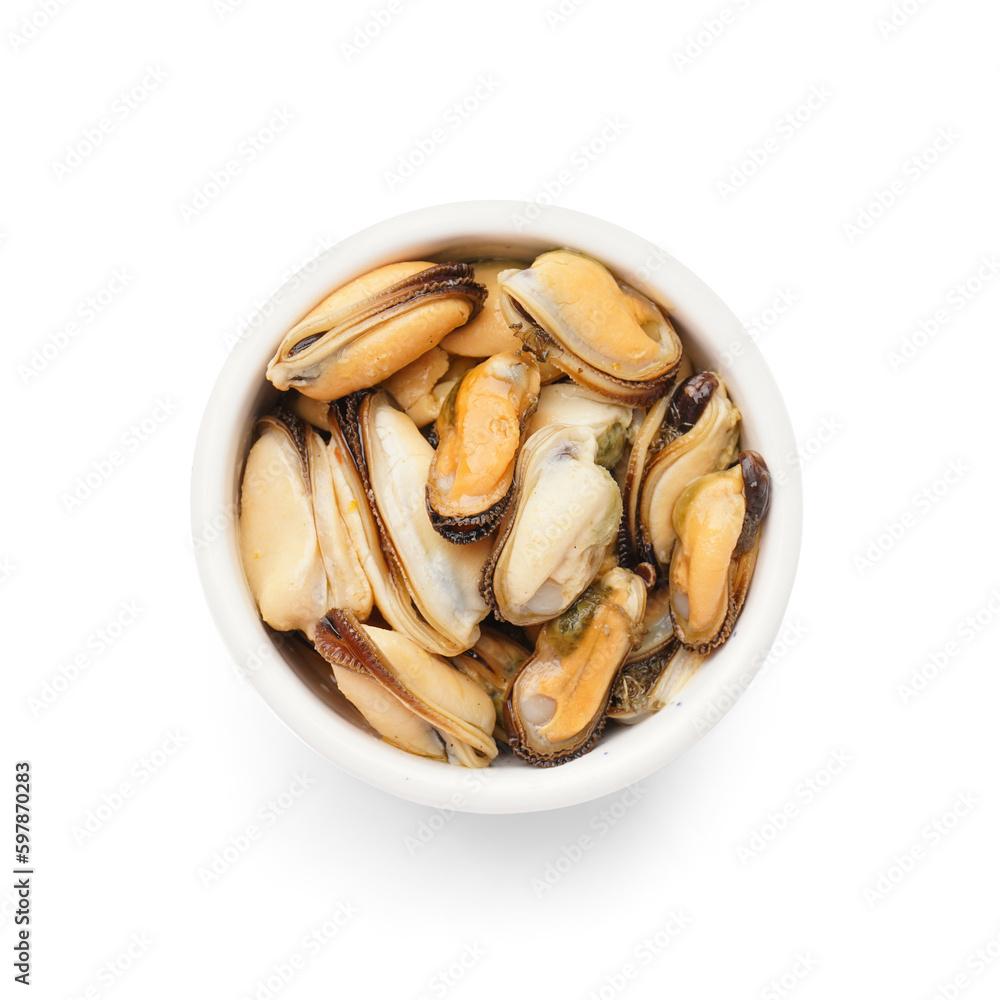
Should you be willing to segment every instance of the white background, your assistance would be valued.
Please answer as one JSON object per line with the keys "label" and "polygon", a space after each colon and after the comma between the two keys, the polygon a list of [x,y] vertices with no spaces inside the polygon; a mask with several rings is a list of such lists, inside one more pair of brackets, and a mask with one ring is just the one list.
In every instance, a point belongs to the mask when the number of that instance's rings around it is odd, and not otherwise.
{"label": "white background", "polygon": [[[12,800],[14,760],[33,765],[33,983],[37,997],[613,997],[995,997],[1000,989],[998,788],[996,369],[998,220],[998,8],[987,0],[906,0],[894,17],[892,0],[642,3],[630,0],[546,3],[399,0],[362,49],[351,41],[386,0],[194,0],[152,5],[113,0],[44,5],[10,0],[0,18],[5,139],[0,204],[4,437],[0,605],[4,624],[3,764]],[[511,817],[441,814],[368,788],[302,746],[237,676],[206,612],[195,570],[187,513],[190,463],[202,408],[232,342],[266,294],[327,245],[392,214],[446,200],[543,197],[569,171],[554,200],[633,229],[689,265],[750,324],[784,391],[805,459],[806,529],[801,567],[786,619],[785,648],[714,732],[631,794],[555,812]],[[214,882],[198,874],[254,824],[261,836]],[[0,887],[4,983],[11,979],[12,890]],[[402,182],[389,178],[437,128],[444,141]],[[3,808],[1,867],[12,867],[12,808]],[[230,182],[196,212],[185,211],[221,170]],[[82,503],[71,503],[77,480],[97,470],[99,485]],[[292,789],[287,810],[277,817],[267,803]],[[99,312],[86,303],[110,286]]]}

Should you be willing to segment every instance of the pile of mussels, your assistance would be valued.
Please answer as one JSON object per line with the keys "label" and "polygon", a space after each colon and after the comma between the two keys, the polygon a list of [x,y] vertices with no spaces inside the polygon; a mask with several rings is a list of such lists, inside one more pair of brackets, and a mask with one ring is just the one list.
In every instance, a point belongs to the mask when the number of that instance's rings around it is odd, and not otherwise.
{"label": "pile of mussels", "polygon": [[740,414],[717,373],[693,373],[680,340],[661,309],[589,256],[562,248],[527,262],[504,259],[454,263],[403,262],[380,267],[330,294],[286,334],[266,372],[282,395],[278,407],[258,421],[242,484],[240,540],[246,575],[263,619],[275,629],[302,633],[330,665],[339,689],[386,741],[413,753],[472,767],[488,766],[502,743],[534,766],[555,766],[592,750],[608,718],[632,724],[669,703],[709,653],[728,638],[745,599],[769,502],[770,476],[758,453],[738,450]]}

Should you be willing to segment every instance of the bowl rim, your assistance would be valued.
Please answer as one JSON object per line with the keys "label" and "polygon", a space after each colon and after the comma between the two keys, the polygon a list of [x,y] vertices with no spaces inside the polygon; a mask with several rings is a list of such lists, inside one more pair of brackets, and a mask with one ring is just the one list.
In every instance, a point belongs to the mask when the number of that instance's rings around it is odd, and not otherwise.
{"label": "bowl rim", "polygon": [[[796,574],[802,536],[802,486],[794,432],[779,389],[761,353],[736,316],[704,282],[657,245],[611,222],[564,207],[503,200],[483,200],[436,205],[390,217],[341,240],[295,273],[263,302],[224,362],[205,408],[195,448],[191,484],[191,533],[202,587],[214,622],[238,668],[282,722],[317,752],[349,773],[402,798],[433,807],[483,813],[531,812],[570,806],[610,794],[641,781],[691,747],[727,713],[765,661],[782,622]],[[263,369],[286,330],[331,290],[378,265],[396,260],[440,257],[452,247],[488,247],[496,257],[506,244],[534,254],[541,248],[569,246],[599,258],[623,279],[668,308],[682,328],[685,344],[702,364],[719,370],[744,413],[743,435],[765,456],[775,481],[753,584],[733,636],[706,661],[675,701],[636,727],[613,727],[590,754],[556,768],[534,769],[522,764],[469,770],[410,755],[381,741],[342,718],[313,695],[295,673],[259,617],[244,577],[238,549],[236,503],[249,432],[247,422],[267,390]]]}

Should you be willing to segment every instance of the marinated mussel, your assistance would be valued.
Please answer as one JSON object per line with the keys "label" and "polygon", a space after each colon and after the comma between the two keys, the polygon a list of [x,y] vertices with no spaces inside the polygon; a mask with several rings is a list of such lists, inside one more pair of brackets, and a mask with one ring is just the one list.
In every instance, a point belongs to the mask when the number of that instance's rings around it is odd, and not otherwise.
{"label": "marinated mussel", "polygon": [[528,269],[501,271],[498,280],[503,311],[509,325],[530,350],[568,374],[572,380],[609,398],[633,406],[644,406],[668,392],[681,362],[682,346],[675,330],[656,305],[636,291],[621,285],[602,263],[576,251],[563,249],[541,254]]}
{"label": "marinated mussel", "polygon": [[465,544],[477,541],[491,532],[503,514],[509,500],[524,421],[537,405],[540,383],[538,368],[530,355],[508,352],[495,355],[466,373],[452,391],[438,415],[435,427],[438,442],[427,478],[426,499],[430,521],[439,534],[453,543]]}
{"label": "marinated mussel", "polygon": [[440,346],[450,354],[480,359],[502,353],[519,350],[522,345],[507,323],[500,308],[500,294],[498,286],[498,277],[501,272],[531,266],[528,262],[508,258],[477,261],[472,264],[475,281],[486,288],[486,300],[481,311],[461,327],[450,333],[442,341]]}
{"label": "marinated mussel", "polygon": [[588,588],[569,610],[542,627],[534,652],[512,681],[504,703],[504,725],[513,752],[536,766],[553,766],[578,757],[593,748],[603,727],[613,682],[627,655],[637,641],[645,607],[646,589],[640,577],[617,566]]}
{"label": "marinated mussel", "polygon": [[704,661],[706,654],[693,651],[674,639],[659,653],[649,658],[625,665],[620,672],[613,687],[608,717],[616,722],[629,725],[639,722],[672,703]]}
{"label": "marinated mussel", "polygon": [[671,614],[677,636],[684,645],[699,652],[707,652],[721,645],[728,637],[743,606],[757,558],[760,527],[769,507],[771,478],[764,460],[754,451],[744,451],[730,469],[699,477],[683,491],[674,508],[673,522],[677,537],[669,572]]}
{"label": "marinated mussel", "polygon": [[405,262],[380,267],[330,294],[288,332],[268,366],[267,376],[278,389],[296,388],[305,395],[322,400],[334,400],[355,391],[371,387],[435,347],[450,332],[465,323],[482,308],[487,289],[475,282],[472,267],[464,263]]}
{"label": "marinated mussel", "polygon": [[502,712],[504,698],[511,681],[531,654],[530,650],[511,637],[493,628],[483,627],[479,639],[471,649],[449,659],[456,667],[482,687],[493,701],[496,712],[497,726],[494,732],[494,737],[506,743],[507,737],[503,729]]}
{"label": "marinated mussel", "polygon": [[477,587],[491,550],[489,539],[459,547],[448,542],[435,531],[427,514],[425,495],[428,475],[434,451],[410,419],[384,391],[366,393],[347,407],[351,417],[353,448],[392,572],[403,582],[419,612],[436,633],[440,641],[427,648],[442,655],[453,655],[471,647],[479,637],[478,624],[490,611]]}
{"label": "marinated mussel", "polygon": [[596,463],[599,441],[591,428],[550,426],[535,433],[524,443],[517,463],[515,496],[499,528],[496,544],[483,576],[483,592],[500,618],[516,625],[528,625],[552,619],[566,610],[594,579],[609,543],[615,538],[622,512],[620,491],[608,471]]}
{"label": "marinated mussel", "polygon": [[266,371],[282,400],[257,422],[242,480],[239,543],[247,580],[264,622],[314,645],[324,682],[353,704],[353,719],[401,750],[462,766],[485,767],[502,751],[541,768],[570,762],[593,749],[608,719],[630,725],[678,701],[683,687],[735,627],[751,581],[770,498],[771,478],[760,454],[739,450],[741,414],[718,373],[694,370],[667,312],[589,255],[564,248],[541,253],[533,262],[497,258],[466,263],[402,262],[379,267],[333,291],[286,333]]}
{"label": "marinated mussel", "polygon": [[719,376],[710,371],[693,375],[680,384],[668,401],[650,409],[637,435],[628,470],[625,489],[627,512],[626,528],[629,548],[634,559],[656,563],[665,573],[674,544],[673,512],[677,499],[688,484],[700,476],[729,467],[735,457],[739,432],[740,412],[729,399],[726,387]]}
{"label": "marinated mussel", "polygon": [[527,437],[547,426],[586,426],[593,430],[598,440],[596,462],[610,470],[619,461],[626,447],[628,430],[633,420],[633,408],[607,399],[601,395],[572,382],[560,382],[542,387],[539,393],[538,406],[526,424],[525,433]]}
{"label": "marinated mussel", "polygon": [[242,484],[240,523],[240,544],[243,564],[251,591],[264,620],[277,630],[301,630],[311,637],[317,619],[331,604],[339,604],[366,618],[372,609],[372,593],[355,546],[338,515],[334,481],[326,445],[315,429],[287,410],[260,418],[256,426],[256,439],[248,456]]}
{"label": "marinated mussel", "polygon": [[315,635],[316,650],[331,664],[341,692],[353,703],[386,741],[414,753],[472,767],[484,767],[496,756],[497,748],[491,734],[495,723],[494,705],[483,689],[444,659],[426,651],[404,635],[385,629],[360,624],[351,612],[332,608],[317,624]]}

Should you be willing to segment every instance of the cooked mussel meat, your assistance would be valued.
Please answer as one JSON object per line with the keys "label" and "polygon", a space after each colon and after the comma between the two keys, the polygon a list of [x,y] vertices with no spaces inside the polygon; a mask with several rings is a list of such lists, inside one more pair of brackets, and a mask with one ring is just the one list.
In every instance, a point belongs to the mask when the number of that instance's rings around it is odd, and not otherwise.
{"label": "cooked mussel meat", "polygon": [[719,646],[728,638],[744,603],[758,552],[760,527],[769,507],[771,478],[764,460],[754,451],[744,451],[730,469],[699,477],[683,491],[674,508],[673,521],[677,537],[669,572],[671,611],[676,634],[684,645],[699,652],[706,652]]}
{"label": "cooked mussel meat", "polygon": [[641,578],[617,566],[588,588],[569,610],[542,627],[534,652],[511,683],[504,702],[504,724],[513,752],[533,765],[546,767],[561,764],[587,753],[593,747],[603,727],[613,682],[627,655],[638,639],[646,601],[646,588]]}
{"label": "cooked mussel meat", "polygon": [[484,690],[443,658],[430,653],[399,632],[360,624],[351,612],[333,608],[317,623],[315,634],[316,650],[331,664],[340,691],[354,704],[386,741],[414,753],[472,767],[486,767],[496,755],[497,749],[491,734],[496,716],[492,702]]}
{"label": "cooked mussel meat", "polygon": [[540,383],[538,369],[532,357],[513,351],[493,356],[464,375],[452,391],[439,413],[435,426],[438,443],[430,468],[425,492],[429,519],[438,533],[453,543],[465,544],[479,540],[491,532],[503,514],[511,494],[516,459],[525,419],[537,405]]}
{"label": "cooked mussel meat", "polygon": [[305,395],[322,400],[332,400],[371,386],[419,358],[478,312],[486,297],[486,289],[475,281],[472,266],[461,263],[434,264],[420,261],[390,264],[363,275],[329,295],[287,333],[267,368],[267,376],[278,389],[294,388]]}
{"label": "cooked mussel meat", "polygon": [[502,271],[497,279],[502,294],[501,307],[509,325],[528,348],[569,375],[572,380],[611,399],[635,406],[645,406],[669,391],[681,362],[682,346],[676,332],[657,306],[638,292],[620,284],[603,264],[577,251],[562,249],[540,255],[528,269]]}
{"label": "cooked mussel meat", "polygon": [[634,558],[656,563],[665,572],[676,537],[673,526],[673,512],[678,496],[693,479],[730,466],[736,453],[740,418],[739,410],[732,404],[721,378],[711,371],[692,375],[679,385],[667,404],[651,408],[638,433],[626,480],[628,541]]}
{"label": "cooked mussel meat", "polygon": [[610,542],[615,538],[621,516],[621,496],[616,483],[607,470],[597,464],[598,440],[591,428],[550,426],[533,434],[523,445],[517,463],[515,496],[498,530],[497,542],[484,573],[483,590],[499,617],[515,625],[528,625],[549,620],[565,611],[594,579]]}

